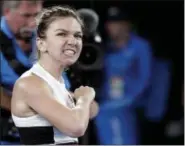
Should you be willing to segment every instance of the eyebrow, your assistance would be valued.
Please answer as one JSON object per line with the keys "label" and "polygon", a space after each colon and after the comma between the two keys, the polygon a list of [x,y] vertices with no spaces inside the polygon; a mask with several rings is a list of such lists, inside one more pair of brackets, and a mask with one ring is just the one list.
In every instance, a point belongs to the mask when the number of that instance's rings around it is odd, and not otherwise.
{"label": "eyebrow", "polygon": [[[63,29],[56,29],[55,32],[58,31],[62,31],[68,33],[70,31]],[[78,33],[82,34],[82,31],[77,31],[74,33]]]}

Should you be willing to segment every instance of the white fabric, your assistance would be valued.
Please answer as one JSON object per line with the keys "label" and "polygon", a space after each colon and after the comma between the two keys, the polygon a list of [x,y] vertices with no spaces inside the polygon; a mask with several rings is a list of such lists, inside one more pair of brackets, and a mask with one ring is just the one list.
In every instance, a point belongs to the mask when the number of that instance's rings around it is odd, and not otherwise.
{"label": "white fabric", "polygon": [[[24,73],[21,77],[22,78],[31,74],[32,73],[38,76],[44,80],[51,88],[53,92],[54,96],[52,97],[57,99],[56,100],[65,106],[70,107],[70,108],[75,106],[71,99],[70,95],[66,88],[65,89],[65,84],[58,81],[51,75],[40,65],[37,62],[30,70]],[[26,117],[22,118],[23,117],[17,117],[14,115],[12,115],[13,120],[16,126],[19,127],[25,127],[48,126],[53,126],[54,134],[55,144],[59,143],[74,142],[79,140],[77,138],[73,138],[63,134],[56,128],[52,125],[44,118],[39,115],[35,115],[30,117]]]}

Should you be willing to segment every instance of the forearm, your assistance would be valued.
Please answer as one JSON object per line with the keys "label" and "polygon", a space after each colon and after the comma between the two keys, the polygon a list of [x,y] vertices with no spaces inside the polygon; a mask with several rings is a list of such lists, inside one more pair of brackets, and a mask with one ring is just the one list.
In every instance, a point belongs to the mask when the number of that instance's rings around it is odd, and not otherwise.
{"label": "forearm", "polygon": [[84,133],[86,129],[89,122],[89,117],[90,113],[89,115],[90,111],[90,106],[91,102],[83,100],[84,99],[80,99],[78,100],[77,100],[75,108],[73,110],[75,114],[75,117],[77,117],[77,119],[81,125],[82,129],[84,129]]}
{"label": "forearm", "polygon": [[98,103],[94,100],[94,102],[93,100],[90,106],[90,119],[92,119],[97,116],[97,115],[99,111],[99,107]]}
{"label": "forearm", "polygon": [[[94,100],[93,100],[90,105],[90,110],[89,115],[90,113],[89,118],[92,119],[95,117],[97,116],[95,115],[97,115],[99,111],[99,107],[98,103]],[[74,94],[71,92],[69,92],[72,97],[74,97]]]}

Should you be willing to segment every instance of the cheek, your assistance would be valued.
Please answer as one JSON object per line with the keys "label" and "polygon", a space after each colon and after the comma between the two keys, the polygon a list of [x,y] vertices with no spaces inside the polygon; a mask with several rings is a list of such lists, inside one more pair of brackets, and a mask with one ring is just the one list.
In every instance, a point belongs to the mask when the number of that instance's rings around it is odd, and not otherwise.
{"label": "cheek", "polygon": [[53,51],[57,53],[56,54],[60,55],[61,50],[63,42],[61,42],[61,40],[56,39],[53,37],[52,39],[48,40],[47,45],[47,47],[52,53]]}
{"label": "cheek", "polygon": [[78,52],[76,53],[76,57],[79,57],[81,53],[83,48],[82,47],[82,46],[78,48]]}
{"label": "cheek", "polygon": [[117,26],[114,28],[116,33],[119,33],[121,31],[121,27]]}
{"label": "cheek", "polygon": [[25,19],[19,16],[16,16],[15,14],[14,19],[16,24],[20,26],[24,25],[25,23]]}
{"label": "cheek", "polygon": [[109,30],[110,34],[114,34],[118,32],[118,31],[117,27],[110,27]]}
{"label": "cheek", "polygon": [[83,45],[82,39],[81,42],[80,40],[77,44],[77,47],[79,51],[79,53],[81,53]]}

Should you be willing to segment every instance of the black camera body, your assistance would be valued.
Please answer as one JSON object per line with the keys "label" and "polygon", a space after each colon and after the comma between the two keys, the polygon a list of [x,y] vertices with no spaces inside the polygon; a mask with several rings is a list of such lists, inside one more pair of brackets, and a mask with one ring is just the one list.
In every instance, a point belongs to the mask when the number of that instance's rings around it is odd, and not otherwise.
{"label": "black camera body", "polygon": [[103,48],[101,36],[97,33],[93,33],[95,34],[88,36],[84,36],[83,41],[83,46],[81,54],[77,62],[73,65],[67,70],[67,74],[71,84],[71,89],[72,91],[82,85],[85,86],[90,86],[96,89],[100,86],[102,80],[103,64]]}

